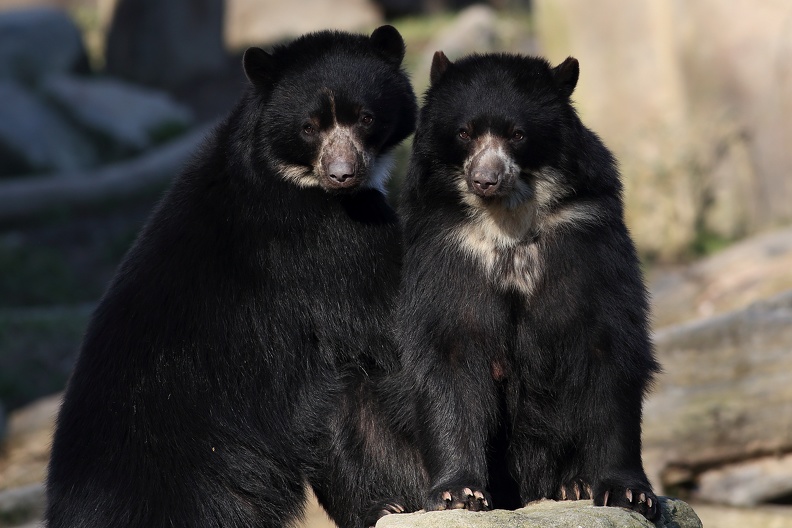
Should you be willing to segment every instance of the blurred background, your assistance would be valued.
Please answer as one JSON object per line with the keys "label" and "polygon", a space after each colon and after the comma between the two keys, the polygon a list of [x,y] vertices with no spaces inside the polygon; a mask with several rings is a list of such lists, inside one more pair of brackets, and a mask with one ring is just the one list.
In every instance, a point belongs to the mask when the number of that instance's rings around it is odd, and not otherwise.
{"label": "blurred background", "polygon": [[[333,28],[368,32],[384,22],[395,24],[407,41],[406,65],[420,94],[426,87],[432,52],[442,49],[452,60],[470,52],[507,51],[544,55],[556,64],[571,54],[581,61],[581,78],[573,98],[585,123],[602,136],[620,161],[626,189],[627,219],[640,250],[653,300],[654,339],[664,370],[644,410],[644,458],[651,479],[660,492],[690,500],[706,526],[792,528],[792,3],[787,0],[494,0],[483,3],[455,0],[0,0],[0,527],[35,525],[43,503],[42,488],[54,415],[92,309],[158,197],[212,124],[232,107],[244,87],[240,53],[249,45],[267,46],[310,30]],[[329,526],[321,510],[312,504],[306,526]],[[400,147],[396,175],[404,171],[409,145]]]}

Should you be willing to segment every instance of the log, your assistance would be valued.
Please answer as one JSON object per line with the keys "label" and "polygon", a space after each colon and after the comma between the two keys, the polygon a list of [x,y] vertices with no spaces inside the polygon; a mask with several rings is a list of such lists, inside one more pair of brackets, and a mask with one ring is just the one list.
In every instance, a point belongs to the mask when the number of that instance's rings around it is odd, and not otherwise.
{"label": "log", "polygon": [[66,210],[82,208],[112,200],[138,195],[165,184],[178,174],[185,163],[217,123],[213,123],[198,128],[160,147],[132,160],[103,167],[87,174],[49,175],[0,181],[0,224],[36,216],[51,210]]}

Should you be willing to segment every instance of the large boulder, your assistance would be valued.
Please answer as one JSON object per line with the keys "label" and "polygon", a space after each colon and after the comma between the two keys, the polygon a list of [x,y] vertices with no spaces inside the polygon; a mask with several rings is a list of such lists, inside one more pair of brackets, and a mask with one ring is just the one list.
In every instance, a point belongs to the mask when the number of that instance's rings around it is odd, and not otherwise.
{"label": "large boulder", "polygon": [[701,528],[701,522],[691,507],[681,501],[669,498],[660,497],[662,516],[656,523],[650,522],[638,513],[621,508],[592,506],[591,501],[542,501],[514,511],[500,510],[485,512],[471,512],[464,510],[452,510],[433,512],[421,512],[409,514],[388,515],[378,521],[377,528],[444,528],[450,526],[461,528],[568,528],[572,527],[605,528]]}
{"label": "large boulder", "polygon": [[46,75],[61,73],[88,72],[88,61],[80,30],[65,12],[54,8],[43,7],[39,8],[14,10],[0,13],[0,79],[14,79],[25,84],[35,84]]}
{"label": "large boulder", "polygon": [[87,132],[103,147],[102,152],[105,159],[113,159],[140,152],[172,136],[183,132],[194,122],[190,109],[175,102],[165,93],[133,85],[111,78],[83,78],[61,75],[48,78],[42,85],[42,91],[72,122]]}
{"label": "large boulder", "polygon": [[0,162],[0,178],[19,174],[40,172],[59,171],[64,174],[98,164],[98,154],[95,148],[87,138],[76,131],[55,110],[44,103],[20,84],[9,80],[0,80]]}
{"label": "large boulder", "polygon": [[574,97],[586,122],[603,137],[619,158],[625,178],[628,222],[642,251],[663,259],[676,259],[709,235],[732,239],[792,219],[792,187],[789,183],[792,155],[788,140],[792,135],[792,69],[792,35],[788,22],[792,17],[792,3],[782,0],[722,2],[718,0],[625,2],[618,0],[536,0],[536,19],[542,50],[555,63],[572,54],[581,60],[581,79]]}
{"label": "large boulder", "polygon": [[[792,305],[792,290],[741,310],[695,322],[666,328],[655,333],[654,341],[663,371],[644,407],[644,460],[648,475],[659,489],[680,485],[695,487],[705,481],[709,489],[716,489],[711,479],[702,481],[702,471],[723,468],[735,462],[770,457],[792,452]],[[792,492],[792,463],[779,464],[772,478],[788,484],[756,493],[744,502],[767,500]],[[723,478],[755,473],[758,465],[740,472],[722,473]]]}
{"label": "large boulder", "polygon": [[227,61],[223,40],[224,0],[118,0],[107,37],[105,57],[107,72],[127,80],[151,86],[173,89],[202,76],[211,76],[226,69]]}

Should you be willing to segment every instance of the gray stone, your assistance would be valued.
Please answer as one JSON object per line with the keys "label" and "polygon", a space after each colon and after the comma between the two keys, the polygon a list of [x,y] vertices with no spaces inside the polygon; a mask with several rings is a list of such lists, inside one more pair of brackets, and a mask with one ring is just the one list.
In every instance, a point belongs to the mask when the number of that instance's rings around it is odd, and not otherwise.
{"label": "gray stone", "polygon": [[103,147],[103,156],[107,159],[117,158],[149,148],[167,135],[179,134],[188,128],[194,121],[191,110],[172,100],[167,94],[133,85],[111,78],[83,78],[62,75],[48,78],[42,85],[43,93],[75,124],[89,132]]}
{"label": "gray stone", "polygon": [[45,506],[45,490],[43,484],[34,484],[32,485],[0,492],[0,526],[16,526],[34,521],[43,514]]}
{"label": "gray stone", "polygon": [[107,39],[105,56],[107,72],[127,80],[155,87],[175,88],[201,76],[214,74],[226,68],[227,60],[223,43],[224,0],[120,0],[116,6]]}
{"label": "gray stone", "polygon": [[47,74],[87,71],[88,67],[87,58],[80,31],[66,13],[58,9],[50,8],[33,8],[0,13],[0,79],[13,78],[25,83],[35,83]]}
{"label": "gray stone", "polygon": [[542,501],[514,511],[498,510],[487,512],[471,512],[464,510],[453,510],[437,512],[422,512],[385,516],[377,524],[377,528],[443,528],[450,526],[461,528],[640,528],[701,528],[701,523],[692,508],[684,502],[675,499],[660,497],[662,516],[654,525],[638,513],[621,508],[593,506],[591,501]]}
{"label": "gray stone", "polygon": [[35,97],[14,81],[0,80],[0,161],[0,177],[15,175],[20,170],[26,173],[52,171],[74,171],[78,169],[92,166],[97,163],[97,154],[92,144],[75,130],[51,108]]}

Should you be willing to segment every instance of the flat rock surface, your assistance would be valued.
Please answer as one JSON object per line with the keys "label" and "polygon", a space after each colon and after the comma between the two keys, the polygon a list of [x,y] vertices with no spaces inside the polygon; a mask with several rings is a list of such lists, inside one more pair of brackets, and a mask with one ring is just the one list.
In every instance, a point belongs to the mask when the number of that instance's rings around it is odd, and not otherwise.
{"label": "flat rock surface", "polygon": [[565,528],[575,527],[596,528],[701,528],[701,523],[692,508],[684,502],[669,498],[661,498],[662,515],[655,525],[639,514],[622,508],[593,506],[591,501],[542,501],[514,511],[498,510],[487,512],[471,512],[464,510],[453,510],[438,512],[422,512],[385,516],[377,524],[377,528],[437,528],[449,526],[460,528]]}

